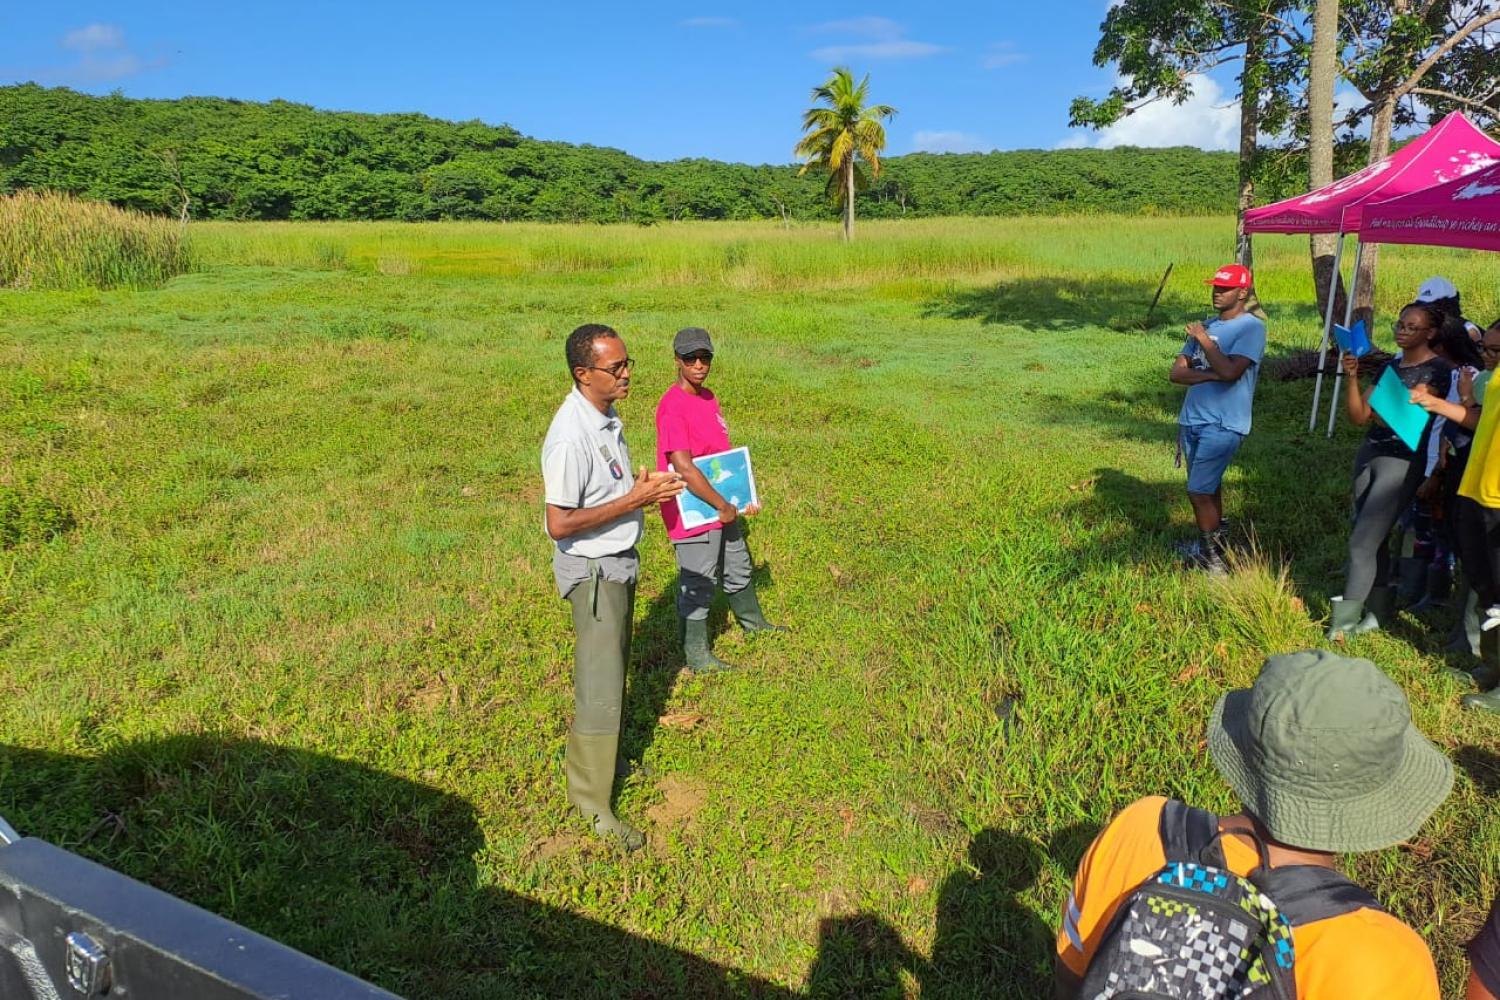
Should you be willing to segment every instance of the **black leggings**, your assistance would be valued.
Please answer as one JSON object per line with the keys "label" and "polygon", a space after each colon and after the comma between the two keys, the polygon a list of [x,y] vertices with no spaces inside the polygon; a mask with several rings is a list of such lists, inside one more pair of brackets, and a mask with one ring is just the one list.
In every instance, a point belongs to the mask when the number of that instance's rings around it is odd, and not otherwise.
{"label": "black leggings", "polygon": [[1361,447],[1356,457],[1353,482],[1354,500],[1354,521],[1350,534],[1346,580],[1342,596],[1347,601],[1365,601],[1374,586],[1387,584],[1390,574],[1388,537],[1398,518],[1411,502],[1422,480],[1423,465],[1415,458],[1375,454],[1367,441]]}
{"label": "black leggings", "polygon": [[1471,498],[1460,496],[1455,501],[1456,520],[1455,532],[1462,569],[1470,586],[1476,593],[1481,607],[1490,607],[1500,603],[1500,509],[1482,506]]}

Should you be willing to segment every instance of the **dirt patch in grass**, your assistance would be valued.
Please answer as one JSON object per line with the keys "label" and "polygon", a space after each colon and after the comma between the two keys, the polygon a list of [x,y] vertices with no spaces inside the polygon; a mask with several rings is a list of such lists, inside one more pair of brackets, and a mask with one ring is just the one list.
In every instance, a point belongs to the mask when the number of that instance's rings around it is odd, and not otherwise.
{"label": "dirt patch in grass", "polygon": [[440,670],[434,677],[429,678],[418,687],[400,696],[398,705],[402,708],[414,708],[428,714],[442,707],[457,708],[460,704],[460,692],[456,683]]}
{"label": "dirt patch in grass", "polygon": [[668,830],[689,825],[704,806],[707,797],[705,786],[693,780],[669,775],[661,780],[659,787],[663,799],[645,811],[651,826],[651,833],[654,839],[661,836]]}
{"label": "dirt patch in grass", "polygon": [[532,844],[527,850],[527,855],[532,861],[545,862],[575,851],[584,840],[584,836],[578,832],[562,831],[544,838]]}

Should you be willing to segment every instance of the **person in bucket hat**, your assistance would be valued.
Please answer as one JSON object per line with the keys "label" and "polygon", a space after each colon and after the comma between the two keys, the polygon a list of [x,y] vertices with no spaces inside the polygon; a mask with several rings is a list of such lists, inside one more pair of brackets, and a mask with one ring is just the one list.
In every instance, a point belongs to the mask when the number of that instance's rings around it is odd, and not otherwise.
{"label": "person in bucket hat", "polygon": [[1226,264],[1204,283],[1212,287],[1212,305],[1216,315],[1185,327],[1188,338],[1168,374],[1171,382],[1187,387],[1179,417],[1178,457],[1188,465],[1187,491],[1199,533],[1199,542],[1181,549],[1191,565],[1219,575],[1225,572],[1224,552],[1225,538],[1221,485],[1224,473],[1251,427],[1251,411],[1257,375],[1266,344],[1266,323],[1251,310],[1253,282],[1249,269],[1237,264]]}
{"label": "person in bucket hat", "polygon": [[[1452,789],[1452,763],[1414,727],[1403,691],[1370,661],[1312,650],[1269,657],[1252,687],[1223,694],[1212,713],[1206,734],[1210,758],[1243,805],[1239,814],[1213,819],[1226,868],[1243,877],[1264,868],[1322,870],[1320,881],[1352,905],[1324,907],[1332,916],[1291,923],[1298,1000],[1359,1000],[1395,997],[1438,1000],[1438,982],[1430,953],[1418,934],[1337,873],[1337,855],[1387,848],[1412,837]],[[1057,939],[1057,997],[1073,997],[1122,903],[1166,864],[1164,815],[1177,804],[1155,795],[1128,806],[1101,831],[1080,863]]]}

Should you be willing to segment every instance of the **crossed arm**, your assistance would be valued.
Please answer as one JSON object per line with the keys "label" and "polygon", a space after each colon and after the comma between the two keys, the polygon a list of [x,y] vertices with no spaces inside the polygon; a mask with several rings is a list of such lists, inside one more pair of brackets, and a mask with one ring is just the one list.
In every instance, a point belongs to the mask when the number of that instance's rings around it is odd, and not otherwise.
{"label": "crossed arm", "polygon": [[1225,355],[1200,322],[1188,325],[1187,332],[1199,344],[1210,369],[1206,371],[1193,368],[1186,354],[1178,355],[1169,374],[1170,381],[1177,384],[1190,386],[1207,382],[1235,383],[1254,363],[1250,358],[1239,355]]}
{"label": "crossed arm", "polygon": [[1252,363],[1250,359],[1239,355],[1226,356],[1215,345],[1211,351],[1205,348],[1205,355],[1211,366],[1210,370],[1206,371],[1192,368],[1186,355],[1178,355],[1169,374],[1170,381],[1176,384],[1189,386],[1209,382],[1231,383],[1236,381],[1248,370]]}

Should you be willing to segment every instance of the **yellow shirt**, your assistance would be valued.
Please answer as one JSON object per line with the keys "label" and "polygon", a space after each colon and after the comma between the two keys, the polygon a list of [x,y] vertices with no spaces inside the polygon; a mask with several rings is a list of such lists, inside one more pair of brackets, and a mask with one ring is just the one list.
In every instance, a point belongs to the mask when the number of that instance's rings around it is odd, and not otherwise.
{"label": "yellow shirt", "polygon": [[[1300,1000],[1440,1000],[1436,971],[1428,947],[1414,930],[1386,912],[1362,909],[1293,928],[1294,972]],[[1149,796],[1127,807],[1098,835],[1080,864],[1055,947],[1060,961],[1081,979],[1119,905],[1146,879],[1166,865],[1159,834],[1160,816],[1167,799]],[[1260,864],[1257,852],[1248,842],[1232,836],[1221,839],[1229,869],[1245,876]]]}
{"label": "yellow shirt", "polygon": [[[1483,407],[1463,476],[1458,491],[1459,495],[1470,498],[1485,507],[1500,508],[1500,455],[1495,454],[1500,445],[1495,433],[1497,420],[1500,420],[1500,405]],[[1488,379],[1484,379],[1486,385],[1479,385],[1476,379],[1475,398],[1482,402]]]}

